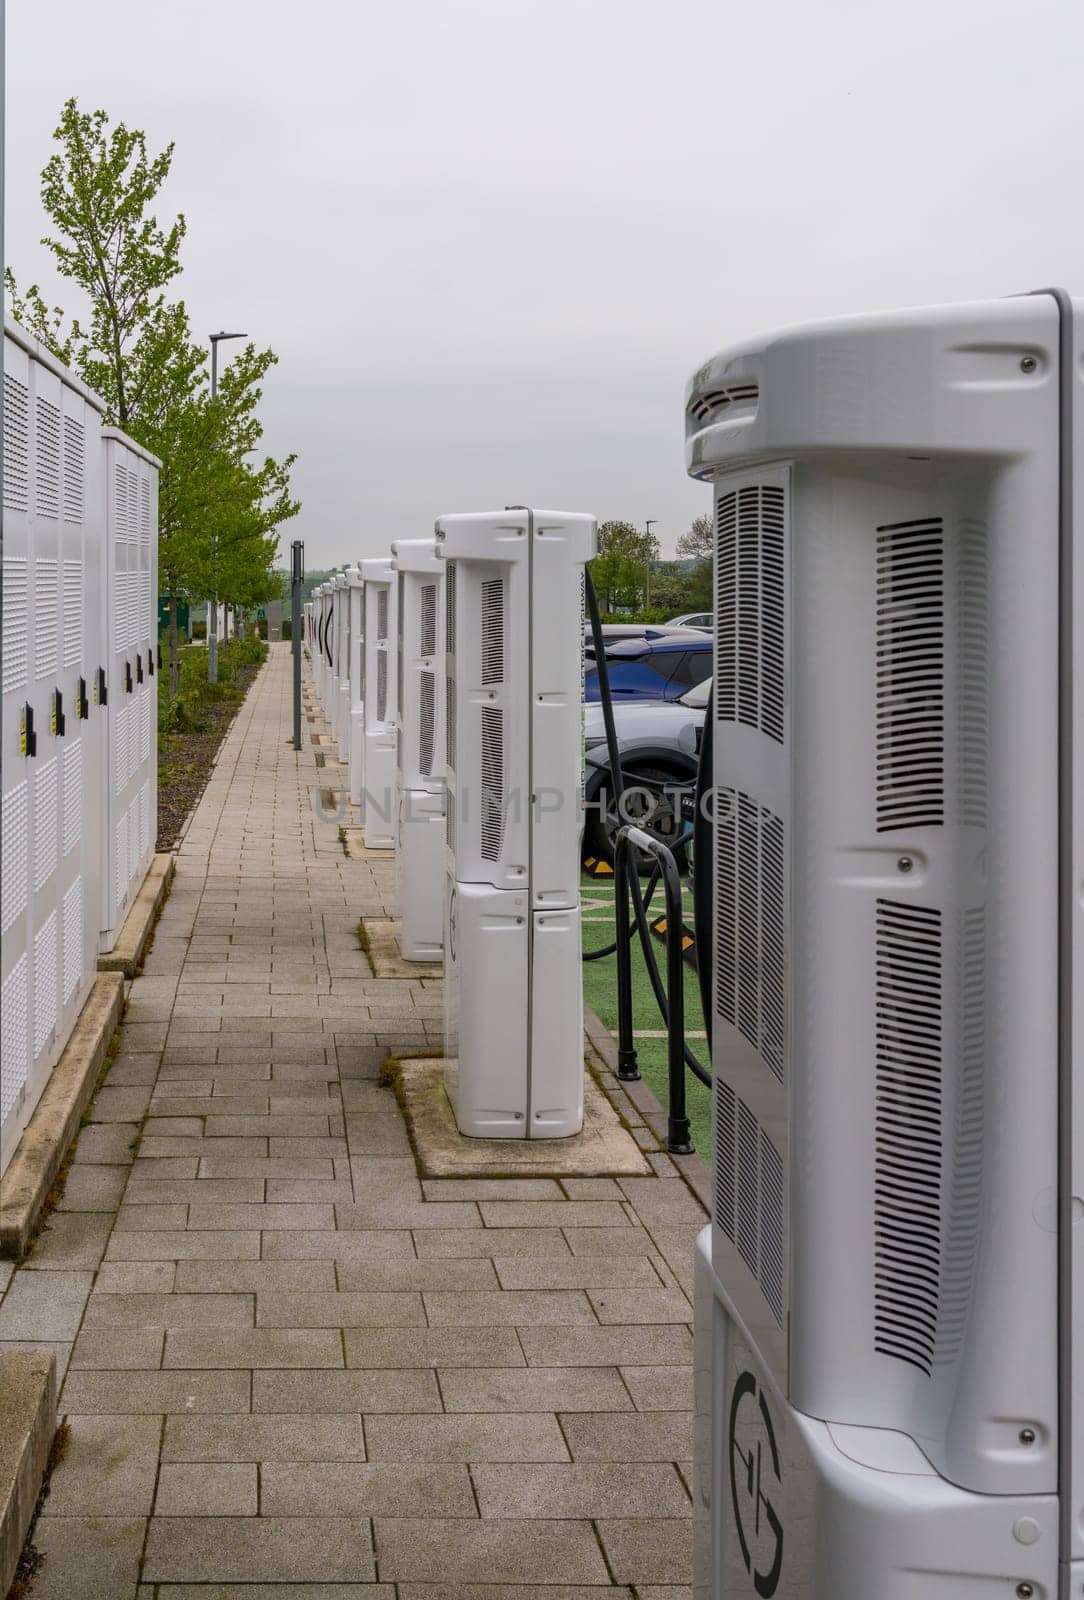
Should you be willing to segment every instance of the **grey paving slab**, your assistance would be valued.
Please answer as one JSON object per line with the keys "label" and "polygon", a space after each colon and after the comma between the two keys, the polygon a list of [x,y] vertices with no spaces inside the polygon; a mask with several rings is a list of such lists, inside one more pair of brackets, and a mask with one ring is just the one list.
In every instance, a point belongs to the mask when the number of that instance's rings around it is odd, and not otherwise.
{"label": "grey paving slab", "polygon": [[103,1370],[154,1370],[160,1368],[164,1341],[165,1328],[139,1329],[124,1328],[93,1331],[85,1329],[80,1332],[73,1346],[70,1365],[74,1369]]}
{"label": "grey paving slab", "polygon": [[416,1293],[377,1292],[327,1293],[313,1292],[300,1296],[292,1291],[268,1291],[258,1295],[256,1305],[256,1322],[258,1327],[275,1328],[355,1328],[359,1327],[426,1328],[426,1317],[421,1295]]}
{"label": "grey paving slab", "polygon": [[414,1260],[363,1263],[341,1262],[337,1265],[338,1286],[340,1290],[484,1290],[498,1288],[498,1277],[489,1257],[456,1259]]}
{"label": "grey paving slab", "polygon": [[420,1230],[415,1236],[414,1242],[418,1258],[427,1259],[484,1256],[528,1255],[533,1256],[555,1255],[566,1256],[570,1253],[568,1244],[562,1232],[555,1228],[455,1229]]}
{"label": "grey paving slab", "polygon": [[54,1270],[50,1271],[25,1271],[17,1273],[7,1290],[0,1308],[0,1340],[9,1341],[15,1340],[72,1341],[81,1322],[93,1280],[91,1272]]}
{"label": "grey paving slab", "polygon": [[692,1336],[685,1327],[677,1325],[657,1326],[620,1326],[580,1328],[523,1327],[520,1338],[528,1363],[539,1366],[633,1365],[638,1366],[659,1365],[670,1366],[692,1362]]}
{"label": "grey paving slab", "polygon": [[217,1369],[240,1368],[319,1368],[340,1367],[344,1364],[341,1336],[333,1329],[234,1328],[220,1329],[202,1327],[187,1329],[170,1329],[167,1334],[163,1359],[163,1368]]}
{"label": "grey paving slab", "polygon": [[680,1291],[664,1287],[624,1289],[612,1288],[588,1289],[588,1298],[600,1323],[628,1325],[639,1324],[692,1323],[692,1305]]}
{"label": "grey paving slab", "polygon": [[594,1325],[596,1318],[587,1297],[580,1291],[548,1291],[438,1292],[424,1294],[426,1312],[430,1326],[555,1326]]}
{"label": "grey paving slab", "polygon": [[692,1457],[692,1419],[689,1413],[611,1414],[569,1414],[563,1417],[564,1435],[573,1458],[578,1461],[612,1461],[639,1462],[662,1461],[682,1462]]}
{"label": "grey paving slab", "polygon": [[343,1334],[348,1366],[361,1368],[420,1367],[505,1367],[526,1365],[516,1329],[501,1327],[477,1328],[448,1327],[406,1330],[348,1329]]}
{"label": "grey paving slab", "polygon": [[518,1518],[685,1518],[691,1514],[690,1501],[677,1470],[671,1464],[623,1463],[575,1463],[567,1464],[529,1464],[475,1465],[471,1471],[480,1514],[483,1519]]}
{"label": "grey paving slab", "polygon": [[[258,1370],[252,1373],[252,1408],[255,1413],[347,1414],[363,1411],[367,1416],[382,1414],[428,1414],[442,1411],[442,1402],[434,1370],[388,1366],[361,1370],[295,1371]],[[411,1359],[412,1352],[402,1351],[400,1359]]]}
{"label": "grey paving slab", "polygon": [[263,1234],[263,1260],[332,1260],[338,1262],[400,1261],[416,1259],[411,1233],[385,1229],[373,1232],[340,1233],[334,1230],[273,1232]]}
{"label": "grey paving slab", "polygon": [[465,1464],[370,1463],[361,1465],[335,1462],[281,1463],[267,1463],[261,1470],[261,1514],[269,1516],[313,1515],[466,1518],[476,1519],[478,1514],[469,1472]]}
{"label": "grey paving slab", "polygon": [[149,1163],[138,1163],[125,1192],[126,1203],[177,1204],[206,1206],[245,1203],[262,1204],[266,1195],[264,1179],[215,1180],[211,1179],[174,1180],[164,1173],[160,1179],[155,1173],[145,1171]]}
{"label": "grey paving slab", "polygon": [[452,1462],[543,1462],[568,1461],[569,1453],[554,1414],[525,1414],[442,1416],[374,1416],[367,1419],[366,1436],[370,1460]]}
{"label": "grey paving slab", "polygon": [[688,1366],[665,1367],[655,1366],[640,1367],[624,1366],[620,1370],[637,1410],[648,1412],[659,1411],[690,1411],[693,1407],[693,1369]]}
{"label": "grey paving slab", "polygon": [[600,1289],[604,1288],[659,1289],[660,1275],[649,1258],[634,1255],[610,1257],[598,1255],[578,1257],[531,1258],[527,1257],[494,1257],[494,1264],[501,1288],[505,1290],[548,1289]]}
{"label": "grey paving slab", "polygon": [[93,1517],[45,1515],[39,1517],[33,1540],[43,1559],[33,1581],[33,1600],[130,1600],[135,1600],[147,1521],[129,1516]]}
{"label": "grey paving slab", "polygon": [[66,1418],[70,1431],[64,1459],[52,1474],[48,1502],[48,1516],[111,1517],[123,1508],[129,1516],[149,1516],[153,1502],[161,1431],[160,1417],[152,1415],[78,1415],[69,1413]]}
{"label": "grey paving slab", "polygon": [[616,1580],[640,1586],[646,1583],[677,1584],[692,1581],[692,1530],[691,1519],[627,1518],[599,1520],[597,1526],[611,1572]]}
{"label": "grey paving slab", "polygon": [[89,1329],[124,1328],[152,1329],[157,1328],[251,1328],[253,1324],[254,1296],[250,1294],[212,1294],[190,1295],[179,1293],[105,1293],[95,1292],[87,1304],[84,1326]]}
{"label": "grey paving slab", "polygon": [[247,1412],[250,1405],[250,1383],[248,1373],[240,1371],[93,1371],[72,1369],[67,1376],[61,1395],[61,1410],[79,1414],[158,1414],[175,1411],[188,1413],[205,1412],[214,1413]]}
{"label": "grey paving slab", "polygon": [[[493,1584],[485,1583],[421,1583],[407,1582],[396,1585],[398,1600],[633,1600],[633,1591],[625,1586],[617,1587],[609,1585],[602,1589],[596,1586],[538,1584],[530,1583]],[[666,1591],[660,1600],[685,1600],[677,1591]],[[642,1591],[641,1596],[648,1595],[650,1591]]]}
{"label": "grey paving slab", "polygon": [[114,1233],[110,1239],[106,1255],[110,1261],[197,1260],[256,1260],[260,1258],[260,1233],[256,1231],[236,1232],[123,1231]]}
{"label": "grey paving slab", "polygon": [[133,1204],[123,1204],[114,1221],[114,1233],[131,1232],[170,1231],[184,1229],[187,1223],[189,1207],[185,1204],[149,1203],[140,1202]]}
{"label": "grey paving slab", "polygon": [[338,1517],[321,1518],[287,1517],[204,1518],[182,1517],[155,1517],[149,1525],[142,1578],[159,1583],[353,1581],[375,1578],[369,1519]]}
{"label": "grey paving slab", "polygon": [[139,1123],[121,1123],[99,1124],[84,1127],[80,1132],[73,1160],[76,1165],[83,1163],[119,1165],[125,1165],[131,1162],[135,1144],[139,1134]]}
{"label": "grey paving slab", "polygon": [[68,1174],[57,1208],[61,1211],[94,1212],[112,1212],[118,1207],[124,1190],[127,1169],[116,1166],[84,1164],[73,1164]]}
{"label": "grey paving slab", "polygon": [[650,1255],[654,1248],[651,1236],[646,1229],[631,1225],[620,1227],[569,1227],[564,1236],[571,1253],[582,1256],[589,1255]]}
{"label": "grey paving slab", "polygon": [[438,1369],[445,1409],[450,1413],[561,1412],[627,1411],[632,1409],[632,1401],[617,1369],[604,1367]]}
{"label": "grey paving slab", "polygon": [[316,1231],[334,1228],[334,1207],[330,1204],[289,1204],[227,1205],[193,1203],[188,1210],[188,1230],[245,1231],[252,1229],[271,1231]]}
{"label": "grey paving slab", "polygon": [[514,1582],[526,1572],[541,1582],[607,1584],[610,1579],[592,1525],[586,1521],[503,1521],[499,1522],[377,1518],[373,1526],[381,1577],[398,1581],[442,1581]]}
{"label": "grey paving slab", "polygon": [[162,1462],[289,1462],[294,1464],[312,1462],[358,1463],[366,1459],[364,1432],[359,1405],[351,1413],[322,1415],[280,1413],[219,1416],[170,1415],[166,1419],[162,1447]]}
{"label": "grey paving slab", "polygon": [[138,1122],[150,1103],[150,1090],[143,1084],[129,1090],[115,1090],[106,1084],[91,1101],[90,1122]]}
{"label": "grey paving slab", "polygon": [[92,1270],[97,1267],[106,1250],[113,1218],[107,1214],[57,1211],[48,1218],[33,1246],[25,1268],[31,1270],[69,1271],[76,1270]]}
{"label": "grey paving slab", "polygon": [[295,1300],[300,1291],[333,1291],[336,1287],[336,1269],[334,1261],[258,1261],[226,1262],[189,1260],[178,1262],[175,1267],[176,1291],[191,1294],[242,1293],[265,1293],[269,1291],[289,1291]]}
{"label": "grey paving slab", "polygon": [[478,1203],[486,1228],[538,1227],[581,1228],[621,1227],[629,1223],[619,1203],[611,1201],[571,1201],[551,1202],[483,1201]]}
{"label": "grey paving slab", "polygon": [[186,1516],[191,1517],[256,1516],[259,1509],[259,1469],[255,1462],[213,1463],[203,1462],[199,1464],[165,1464],[161,1466],[154,1503],[156,1517]]}

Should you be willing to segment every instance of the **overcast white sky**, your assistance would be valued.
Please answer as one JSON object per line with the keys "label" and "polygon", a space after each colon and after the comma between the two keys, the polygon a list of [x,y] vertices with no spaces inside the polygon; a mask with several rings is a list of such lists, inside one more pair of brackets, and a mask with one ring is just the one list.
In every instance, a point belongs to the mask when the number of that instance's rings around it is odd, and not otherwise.
{"label": "overcast white sky", "polygon": [[586,0],[308,0],[8,0],[6,256],[16,272],[75,304],[48,272],[37,184],[61,103],[71,94],[178,148],[159,216],[183,209],[190,225],[180,286],[198,329],[243,328],[281,355],[263,406],[268,449],[300,453],[295,482],[305,508],[285,536],[303,535],[310,567],[383,552],[391,538],[425,536],[438,513],[526,502],[657,523],[665,550],[705,503],[706,491],[683,476],[682,387],[693,367],[730,340],[794,321],[894,304],[988,296],[1058,281],[1083,293],[1084,7],[1058,0]]}

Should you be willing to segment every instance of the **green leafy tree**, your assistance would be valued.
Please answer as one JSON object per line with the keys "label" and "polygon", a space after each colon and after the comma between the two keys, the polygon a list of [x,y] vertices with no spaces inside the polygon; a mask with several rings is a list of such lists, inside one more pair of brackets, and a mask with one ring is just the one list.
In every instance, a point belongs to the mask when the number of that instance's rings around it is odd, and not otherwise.
{"label": "green leafy tree", "polygon": [[618,608],[635,608],[643,603],[648,563],[658,558],[658,539],[626,521],[612,520],[600,524],[598,537],[599,553],[591,564],[592,577],[604,609],[611,612]]}
{"label": "green leafy tree", "polygon": [[10,271],[4,277],[14,315],[105,399],[108,417],[162,460],[159,488],[159,566],[162,588],[169,598],[171,686],[178,686],[177,599],[201,599],[215,593],[233,604],[248,604],[267,587],[277,545],[274,529],[300,509],[288,490],[293,457],[251,465],[263,432],[257,416],[263,378],[278,358],[249,344],[225,369],[214,401],[209,394],[206,350],[193,340],[186,306],[166,299],[166,290],[181,271],[180,250],[187,226],[181,214],[163,228],[151,209],[170,170],[174,146],[149,154],[144,133],[119,123],[111,128],[105,111],[81,112],[74,98],[66,103],[54,136],[58,146],[42,173],[41,199],[56,233],[43,239],[61,272],[84,293],[90,309],[85,324],[74,319],[66,333],[61,309],[47,306],[35,284],[22,293]]}
{"label": "green leafy tree", "polygon": [[676,546],[676,553],[679,558],[711,563],[713,554],[713,525],[712,518],[705,514],[695,518],[686,532],[679,536]]}

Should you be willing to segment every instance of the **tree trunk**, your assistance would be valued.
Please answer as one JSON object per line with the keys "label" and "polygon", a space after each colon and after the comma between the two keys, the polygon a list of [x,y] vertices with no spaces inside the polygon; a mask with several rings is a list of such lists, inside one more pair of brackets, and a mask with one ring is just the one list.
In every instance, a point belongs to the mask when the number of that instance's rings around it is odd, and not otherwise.
{"label": "tree trunk", "polygon": [[178,613],[176,592],[171,589],[169,599],[169,665],[171,697],[175,697],[179,690],[179,684]]}

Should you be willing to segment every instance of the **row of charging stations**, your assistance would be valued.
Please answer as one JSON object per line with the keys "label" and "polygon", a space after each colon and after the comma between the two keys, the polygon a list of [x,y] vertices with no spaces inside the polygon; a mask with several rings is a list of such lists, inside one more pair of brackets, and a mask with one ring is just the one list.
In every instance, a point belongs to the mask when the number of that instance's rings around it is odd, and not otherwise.
{"label": "row of charging stations", "polygon": [[579,1131],[583,1117],[582,981],[579,900],[582,778],[583,572],[595,548],[596,524],[589,516],[519,510],[438,519],[435,540],[399,541],[388,559],[366,559],[315,589],[306,631],[316,687],[359,810],[367,847],[396,849],[403,958],[444,962],[447,1081],[461,1131],[472,1136],[519,1138],[564,1137]]}
{"label": "row of charging stations", "polygon": [[0,1173],[5,1168],[86,1000],[101,952],[111,950],[154,851],[157,802],[156,604],[157,600],[157,461],[121,433],[101,426],[102,403],[33,339],[9,323],[4,335],[3,598],[2,740],[3,747],[2,848],[0,875]]}

